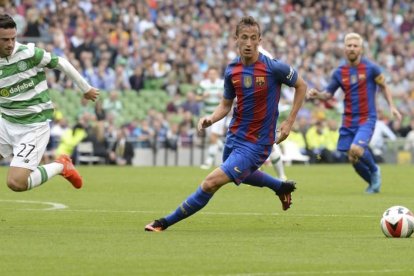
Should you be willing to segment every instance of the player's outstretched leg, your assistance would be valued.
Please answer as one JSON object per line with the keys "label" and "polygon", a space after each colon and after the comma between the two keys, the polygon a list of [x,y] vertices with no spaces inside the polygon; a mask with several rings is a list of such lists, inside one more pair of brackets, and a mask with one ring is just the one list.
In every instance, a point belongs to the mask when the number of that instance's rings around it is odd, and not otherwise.
{"label": "player's outstretched leg", "polygon": [[295,182],[291,180],[287,180],[283,182],[280,188],[276,193],[277,194],[282,204],[282,209],[285,211],[290,208],[290,206],[292,203],[292,199],[291,194],[296,188],[296,182]]}
{"label": "player's outstretched leg", "polygon": [[145,231],[160,232],[166,229],[167,229],[168,225],[166,220],[163,218],[159,218],[161,219],[156,220],[145,226]]}
{"label": "player's outstretched leg", "polygon": [[61,155],[54,161],[63,165],[63,169],[61,173],[61,175],[71,183],[76,189],[80,189],[82,187],[83,183],[82,177],[81,177],[79,173],[74,166],[70,157],[66,155]]}
{"label": "player's outstretched leg", "polygon": [[150,231],[159,232],[164,230],[168,227],[192,215],[202,209],[209,201],[214,194],[206,193],[199,185],[198,189],[185,200],[182,203],[176,210],[164,218],[156,220],[145,226],[145,231]]}
{"label": "player's outstretched leg", "polygon": [[295,186],[295,182],[291,180],[287,180],[283,181],[279,179],[273,177],[261,171],[257,170],[245,179],[242,183],[258,187],[265,187],[269,188],[275,192],[279,197],[282,203],[282,209],[285,210],[289,209],[292,203],[291,194],[296,188]]}
{"label": "player's outstretched leg", "polygon": [[380,192],[381,184],[381,175],[380,168],[378,165],[376,171],[371,173],[371,185],[367,188],[366,192],[369,193],[378,193]]}
{"label": "player's outstretched leg", "polygon": [[360,159],[367,165],[369,169],[371,174],[370,177],[370,185],[366,191],[368,193],[379,193],[381,186],[381,175],[379,166],[377,165],[373,156],[371,152],[367,148]]}

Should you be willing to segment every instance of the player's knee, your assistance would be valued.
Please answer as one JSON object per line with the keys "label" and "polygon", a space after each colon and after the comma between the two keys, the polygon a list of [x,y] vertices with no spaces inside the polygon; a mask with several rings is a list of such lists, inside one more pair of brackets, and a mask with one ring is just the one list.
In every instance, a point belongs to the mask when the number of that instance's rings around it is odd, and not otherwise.
{"label": "player's knee", "polygon": [[9,178],[7,181],[7,186],[12,190],[16,192],[20,192],[28,190],[27,189],[27,184],[25,183],[23,183],[14,178]]}
{"label": "player's knee", "polygon": [[352,145],[349,152],[351,156],[352,155],[356,157],[360,157],[362,156],[364,152],[364,148],[361,147],[356,145]]}
{"label": "player's knee", "polygon": [[214,177],[210,176],[209,176],[203,181],[202,186],[202,188],[205,192],[210,193],[214,193],[222,186],[220,182]]}
{"label": "player's knee", "polygon": [[362,156],[364,152],[364,148],[361,147],[357,145],[352,145],[348,153],[348,158],[350,161],[350,162],[354,163],[358,161],[361,156],[362,158]]}

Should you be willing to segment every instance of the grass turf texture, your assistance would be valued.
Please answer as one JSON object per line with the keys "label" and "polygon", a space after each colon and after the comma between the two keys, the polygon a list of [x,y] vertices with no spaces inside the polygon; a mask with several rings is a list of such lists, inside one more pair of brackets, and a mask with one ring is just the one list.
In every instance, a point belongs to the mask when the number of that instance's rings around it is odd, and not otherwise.
{"label": "grass turf texture", "polygon": [[[413,167],[409,166],[382,165],[383,187],[381,194],[369,195],[363,193],[366,186],[353,171],[350,165],[314,166],[298,165],[286,168],[288,176],[298,182],[291,209],[284,213],[278,198],[269,190],[242,185],[238,187],[232,184],[226,186],[216,194],[207,206],[198,213],[161,233],[151,233],[142,231],[145,224],[174,210],[197,186],[208,172],[195,168],[182,167],[136,168],[106,167],[79,167],[85,182],[82,190],[75,190],[62,177],[56,177],[41,187],[25,193],[16,193],[9,191],[4,183],[0,187],[0,275],[266,275],[413,275],[414,238],[404,239],[386,238],[381,232],[379,222],[384,210],[393,205],[403,205],[414,211]],[[68,205],[66,209],[44,211],[49,205],[22,201],[53,202]],[[6,168],[1,167],[0,174],[5,180]],[[265,171],[274,174],[269,166]]]}

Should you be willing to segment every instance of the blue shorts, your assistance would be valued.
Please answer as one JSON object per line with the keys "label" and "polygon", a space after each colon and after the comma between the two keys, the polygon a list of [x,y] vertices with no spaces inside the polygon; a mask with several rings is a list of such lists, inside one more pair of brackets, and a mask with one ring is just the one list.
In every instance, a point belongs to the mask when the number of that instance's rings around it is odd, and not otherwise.
{"label": "blue shorts", "polygon": [[347,152],[350,148],[352,144],[354,144],[367,149],[375,128],[375,121],[370,120],[365,123],[357,127],[353,127],[347,128],[342,126],[339,130],[339,136],[337,148],[339,152],[340,151]]}
{"label": "blue shorts", "polygon": [[270,154],[272,149],[272,145],[260,145],[254,144],[236,137],[230,133],[226,139],[223,155],[223,161],[221,168],[226,174],[237,186],[247,177],[259,168],[267,159]]}

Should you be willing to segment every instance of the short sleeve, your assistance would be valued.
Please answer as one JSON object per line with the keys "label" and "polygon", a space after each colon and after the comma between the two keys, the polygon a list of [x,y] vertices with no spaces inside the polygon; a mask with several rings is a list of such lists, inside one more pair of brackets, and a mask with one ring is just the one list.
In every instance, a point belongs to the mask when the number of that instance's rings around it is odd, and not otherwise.
{"label": "short sleeve", "polygon": [[224,77],[224,92],[223,97],[230,100],[235,98],[236,96],[234,87],[231,79],[232,75],[231,75],[229,67],[227,67]]}
{"label": "short sleeve", "polygon": [[280,82],[290,87],[293,87],[296,83],[298,76],[298,74],[296,70],[291,66],[283,62],[277,60],[273,60],[272,65],[272,71],[273,73]]}

